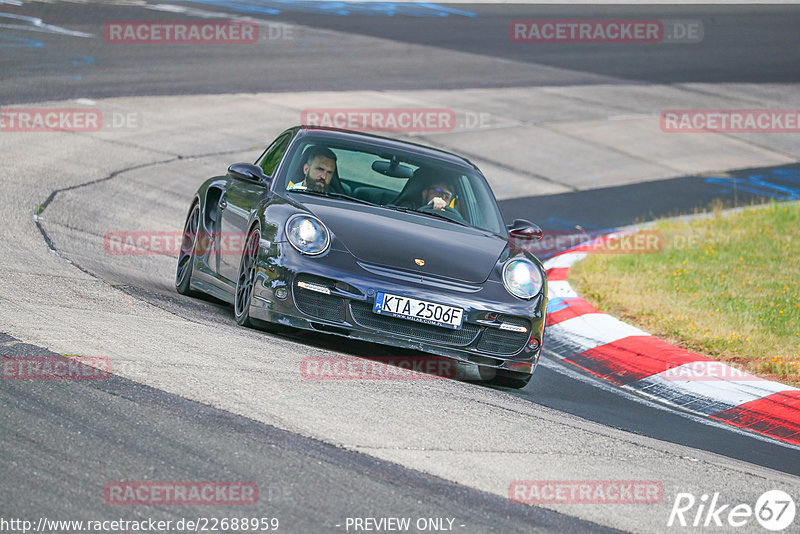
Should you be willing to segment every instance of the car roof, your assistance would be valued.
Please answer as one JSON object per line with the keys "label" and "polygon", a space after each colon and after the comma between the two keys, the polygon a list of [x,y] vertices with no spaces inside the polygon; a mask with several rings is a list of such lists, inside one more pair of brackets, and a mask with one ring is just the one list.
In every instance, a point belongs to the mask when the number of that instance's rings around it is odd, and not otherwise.
{"label": "car roof", "polygon": [[352,141],[362,141],[380,145],[389,149],[395,148],[415,151],[421,155],[445,161],[460,166],[465,166],[472,170],[478,170],[477,166],[465,158],[453,153],[420,144],[357,131],[311,125],[299,125],[300,131],[305,134],[313,133],[336,139],[344,139]]}

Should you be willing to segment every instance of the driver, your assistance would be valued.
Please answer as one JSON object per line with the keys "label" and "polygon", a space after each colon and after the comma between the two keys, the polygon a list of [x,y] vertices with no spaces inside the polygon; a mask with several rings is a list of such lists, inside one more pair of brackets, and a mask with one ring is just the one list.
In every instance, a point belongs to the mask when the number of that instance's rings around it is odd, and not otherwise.
{"label": "driver", "polygon": [[323,192],[327,192],[336,169],[336,155],[329,148],[322,146],[313,146],[306,151],[306,161],[303,166],[303,179],[300,183],[289,182],[287,190],[307,190]]}

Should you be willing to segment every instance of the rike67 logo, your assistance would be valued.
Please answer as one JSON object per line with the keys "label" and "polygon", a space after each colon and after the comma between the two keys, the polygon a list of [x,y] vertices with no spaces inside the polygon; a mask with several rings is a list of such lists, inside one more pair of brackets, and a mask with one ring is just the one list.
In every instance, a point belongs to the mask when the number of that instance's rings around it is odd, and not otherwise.
{"label": "rike67 logo", "polygon": [[702,494],[698,500],[692,493],[677,493],[667,524],[668,527],[676,526],[685,527],[728,527],[738,528],[753,525],[753,517],[763,528],[774,532],[781,531],[793,524],[796,513],[796,505],[791,496],[782,490],[771,490],[762,494],[756,501],[754,507],[746,503],[742,503],[734,505],[720,503],[719,495],[716,491],[710,499],[708,494]]}

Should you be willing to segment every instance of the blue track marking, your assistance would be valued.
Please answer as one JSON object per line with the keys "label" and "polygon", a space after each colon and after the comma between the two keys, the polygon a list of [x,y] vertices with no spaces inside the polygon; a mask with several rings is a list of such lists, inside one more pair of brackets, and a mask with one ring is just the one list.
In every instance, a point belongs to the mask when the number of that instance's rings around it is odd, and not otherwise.
{"label": "blue track marking", "polygon": [[425,2],[347,2],[307,0],[268,0],[264,1],[256,0],[187,0],[191,2],[222,7],[241,13],[268,15],[276,15],[286,12],[295,12],[343,16],[357,15],[366,16],[378,16],[391,17],[396,16],[427,17],[448,17],[452,15],[471,18],[476,18],[477,14],[448,6]]}
{"label": "blue track marking", "polygon": [[759,173],[750,175],[746,178],[726,177],[709,177],[705,178],[705,183],[722,185],[720,193],[728,195],[734,194],[738,191],[751,193],[781,201],[790,201],[800,199],[800,187],[784,184],[787,182],[800,184],[800,169],[772,169],[769,174]]}
{"label": "blue track marking", "polygon": [[76,56],[70,59],[70,63],[77,66],[84,65],[93,65],[96,63],[96,59],[94,56],[84,55],[79,55],[81,56]]}
{"label": "blue track marking", "polygon": [[40,41],[7,35],[0,34],[0,48],[41,48],[45,45]]}
{"label": "blue track marking", "polygon": [[571,297],[563,298],[565,297],[560,297],[549,300],[547,306],[547,313],[553,313],[561,310],[565,308],[569,305],[569,301],[577,299],[575,297]]}

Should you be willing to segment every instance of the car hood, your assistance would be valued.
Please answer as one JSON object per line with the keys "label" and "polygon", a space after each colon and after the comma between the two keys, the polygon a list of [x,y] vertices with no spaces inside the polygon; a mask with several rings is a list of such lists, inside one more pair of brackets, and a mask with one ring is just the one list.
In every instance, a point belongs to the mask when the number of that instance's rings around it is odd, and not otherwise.
{"label": "car hood", "polygon": [[[375,265],[453,279],[469,283],[482,283],[488,278],[507,244],[506,239],[484,231],[414,213],[407,213],[345,201],[311,197],[303,197],[303,205],[324,222],[333,233],[358,260]],[[420,266],[416,260],[420,260],[425,263]]]}

